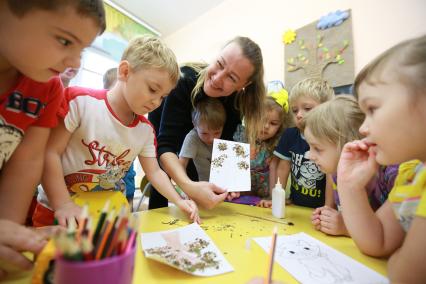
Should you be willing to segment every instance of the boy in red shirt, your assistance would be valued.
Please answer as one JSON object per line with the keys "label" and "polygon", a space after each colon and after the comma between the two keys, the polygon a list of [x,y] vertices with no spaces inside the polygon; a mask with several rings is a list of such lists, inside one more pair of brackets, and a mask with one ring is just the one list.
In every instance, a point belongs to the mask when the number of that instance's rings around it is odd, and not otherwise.
{"label": "boy in red shirt", "polygon": [[[89,46],[95,37],[105,29],[105,15],[102,0],[67,0],[59,1],[5,0],[0,2],[0,84],[0,250],[0,260],[4,260],[21,268],[31,268],[31,263],[18,252],[25,250],[37,252],[42,248],[41,236],[17,224],[23,223],[33,194],[33,190],[40,181],[43,165],[45,148],[51,128],[57,125],[56,113],[62,98],[63,88],[58,75],[68,67],[78,68],[80,64],[80,54],[83,48]],[[0,279],[7,273],[0,267]]]}

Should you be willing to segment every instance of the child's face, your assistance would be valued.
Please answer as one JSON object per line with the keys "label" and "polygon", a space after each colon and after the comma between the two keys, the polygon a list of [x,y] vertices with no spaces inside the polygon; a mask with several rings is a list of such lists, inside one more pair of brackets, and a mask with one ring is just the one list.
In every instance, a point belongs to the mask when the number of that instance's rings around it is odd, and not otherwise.
{"label": "child's face", "polygon": [[305,138],[308,143],[310,147],[308,158],[314,162],[320,169],[323,173],[328,174],[333,174],[337,172],[337,167],[340,156],[340,151],[336,144],[330,142],[326,139],[321,139],[317,138],[313,135],[308,127],[306,127],[304,133]]}
{"label": "child's face", "polygon": [[296,127],[300,129],[302,125],[303,119],[306,114],[307,113],[315,107],[321,103],[317,99],[311,98],[307,96],[301,96],[293,101],[292,100],[291,106],[291,110],[293,114],[295,121]]}
{"label": "child's face", "polygon": [[201,141],[207,145],[212,145],[215,138],[217,139],[221,137],[222,132],[223,128],[213,130],[207,127],[207,125],[203,123],[200,123],[199,125],[195,127],[196,130],[199,137]]}
{"label": "child's face", "polygon": [[359,104],[362,111],[366,114],[366,118],[360,128],[360,133],[366,136],[365,140],[373,145],[371,148],[376,154],[376,161],[380,164],[386,165],[399,163],[413,159],[417,159],[426,160],[426,133],[425,129],[426,113],[426,94],[413,94],[395,78],[389,79],[385,78],[385,83],[377,83],[373,86],[363,82],[359,87]]}
{"label": "child's face", "polygon": [[155,68],[143,68],[134,72],[128,69],[128,70],[125,74],[121,73],[119,75],[119,80],[126,82],[124,92],[124,96],[130,109],[135,113],[139,115],[143,115],[152,111],[159,107],[161,105],[162,101],[171,91],[175,86],[170,79],[170,75],[169,72],[163,69]]}
{"label": "child's face", "polygon": [[0,66],[3,68],[12,68],[32,79],[41,82],[46,82],[52,77],[64,72],[67,67],[79,68],[80,64],[80,58],[83,48],[88,47],[99,32],[99,28],[92,19],[78,14],[73,7],[68,7],[58,11],[50,11],[38,10],[30,11],[22,17],[18,17],[11,13],[7,8],[0,12],[0,36],[3,39],[0,46]]}
{"label": "child's face", "polygon": [[264,117],[264,122],[263,127],[258,136],[258,140],[264,141],[269,139],[275,136],[281,125],[280,115],[279,114],[277,110],[272,109],[268,111],[267,112],[265,119]]}

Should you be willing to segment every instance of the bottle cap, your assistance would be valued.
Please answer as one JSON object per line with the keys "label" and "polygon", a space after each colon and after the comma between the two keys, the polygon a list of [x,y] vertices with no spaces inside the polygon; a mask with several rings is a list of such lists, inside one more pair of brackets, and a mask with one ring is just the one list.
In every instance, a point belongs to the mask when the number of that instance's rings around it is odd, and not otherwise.
{"label": "bottle cap", "polygon": [[279,176],[276,184],[276,186],[282,187],[282,184],[280,182]]}

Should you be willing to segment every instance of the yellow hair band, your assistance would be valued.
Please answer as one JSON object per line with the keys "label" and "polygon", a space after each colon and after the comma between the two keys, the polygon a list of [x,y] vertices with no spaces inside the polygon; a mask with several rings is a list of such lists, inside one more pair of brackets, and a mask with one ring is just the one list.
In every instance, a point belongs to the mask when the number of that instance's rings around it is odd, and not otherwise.
{"label": "yellow hair band", "polygon": [[286,113],[288,113],[289,108],[288,97],[288,92],[284,89],[280,89],[279,91],[270,93],[269,96],[273,98],[277,104],[278,104],[283,108]]}

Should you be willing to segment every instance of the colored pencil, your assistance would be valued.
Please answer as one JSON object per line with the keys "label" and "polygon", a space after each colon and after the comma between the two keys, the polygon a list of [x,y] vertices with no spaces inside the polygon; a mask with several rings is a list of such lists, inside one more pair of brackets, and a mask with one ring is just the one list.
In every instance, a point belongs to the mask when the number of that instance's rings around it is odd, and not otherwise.
{"label": "colored pencil", "polygon": [[95,259],[97,260],[101,259],[102,254],[104,250],[106,243],[112,230],[114,226],[114,220],[115,210],[113,209],[110,213],[108,217],[107,223],[105,225],[105,229],[99,237],[99,246],[98,246],[96,251],[95,252]]}
{"label": "colored pencil", "polygon": [[109,207],[110,201],[108,200],[105,204],[103,209],[102,210],[96,227],[95,232],[93,235],[92,243],[95,247],[98,242],[99,234],[100,234],[104,224],[107,214]]}
{"label": "colored pencil", "polygon": [[265,280],[264,284],[270,284],[272,280],[272,276],[274,260],[275,249],[276,245],[277,233],[277,227],[275,226],[273,230],[273,231],[270,248],[269,259],[268,270],[267,277]]}

